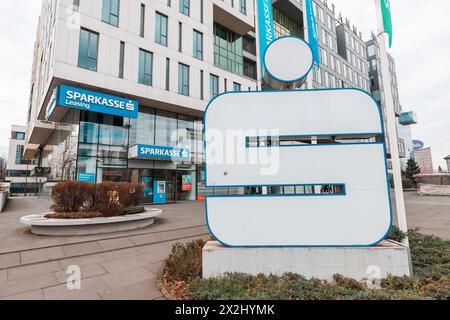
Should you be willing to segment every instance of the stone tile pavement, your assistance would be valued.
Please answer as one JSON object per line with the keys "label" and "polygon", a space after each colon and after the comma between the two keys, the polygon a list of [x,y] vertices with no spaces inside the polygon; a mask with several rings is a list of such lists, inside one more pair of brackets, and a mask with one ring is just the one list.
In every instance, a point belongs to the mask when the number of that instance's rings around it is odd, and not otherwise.
{"label": "stone tile pavement", "polygon": [[[59,299],[161,299],[162,296],[156,285],[157,274],[161,270],[173,244],[177,242],[185,242],[200,238],[209,239],[210,235],[205,224],[204,207],[203,203],[186,203],[162,206],[164,214],[155,225],[140,230],[95,236],[79,237],[44,237],[32,235],[27,228],[21,225],[18,220],[23,215],[48,211],[49,203],[48,199],[27,198],[11,200],[4,213],[0,214],[0,299],[28,299],[32,300]],[[409,224],[411,228],[420,227],[424,233],[434,234],[450,241],[450,197],[420,197],[413,193],[405,193]],[[70,266],[79,266],[81,270],[81,290],[67,290],[66,283],[69,276],[66,272]]]}

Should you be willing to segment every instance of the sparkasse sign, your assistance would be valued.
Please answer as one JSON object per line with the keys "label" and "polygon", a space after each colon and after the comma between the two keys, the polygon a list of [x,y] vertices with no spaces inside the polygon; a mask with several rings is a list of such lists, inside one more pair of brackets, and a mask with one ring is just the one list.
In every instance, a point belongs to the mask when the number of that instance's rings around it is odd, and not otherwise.
{"label": "sparkasse sign", "polygon": [[58,105],[64,107],[90,111],[129,118],[138,118],[138,101],[123,98],[105,94],[64,85],[60,85],[60,89]]}

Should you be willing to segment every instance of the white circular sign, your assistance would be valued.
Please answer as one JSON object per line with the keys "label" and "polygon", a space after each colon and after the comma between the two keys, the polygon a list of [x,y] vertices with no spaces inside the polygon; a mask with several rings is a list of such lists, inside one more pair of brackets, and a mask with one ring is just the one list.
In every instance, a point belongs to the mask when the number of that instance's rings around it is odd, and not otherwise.
{"label": "white circular sign", "polygon": [[313,54],[311,48],[303,39],[292,36],[287,36],[276,40],[270,44],[266,51],[264,62],[265,68],[271,77],[279,81],[287,83],[298,81],[307,76],[312,67],[313,61]]}

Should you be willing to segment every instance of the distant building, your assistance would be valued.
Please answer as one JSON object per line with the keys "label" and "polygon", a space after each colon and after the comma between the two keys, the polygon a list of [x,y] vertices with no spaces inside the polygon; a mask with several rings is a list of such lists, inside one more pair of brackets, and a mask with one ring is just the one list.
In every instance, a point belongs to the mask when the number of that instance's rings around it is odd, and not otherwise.
{"label": "distant building", "polygon": [[432,174],[434,171],[433,167],[433,163],[431,149],[429,146],[428,148],[426,148],[414,151],[414,158],[421,170],[421,174]]}
{"label": "distant building", "polygon": [[36,194],[42,191],[43,179],[33,177],[33,173],[35,170],[37,162],[34,160],[24,159],[24,152],[26,132],[26,127],[14,125],[11,128],[11,133],[6,171],[6,182],[9,183],[9,188],[11,195],[23,195]]}
{"label": "distant building", "polygon": [[450,171],[450,155],[444,158],[445,161],[446,159],[447,165],[447,169],[449,173]]}

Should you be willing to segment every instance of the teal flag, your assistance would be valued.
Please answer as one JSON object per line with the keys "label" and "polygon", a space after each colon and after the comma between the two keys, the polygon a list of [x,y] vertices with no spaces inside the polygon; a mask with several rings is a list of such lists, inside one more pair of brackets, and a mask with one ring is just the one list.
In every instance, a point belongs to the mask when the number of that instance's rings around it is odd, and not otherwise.
{"label": "teal flag", "polygon": [[391,11],[390,0],[380,0],[383,20],[384,30],[389,36],[389,47],[393,46],[392,45],[393,35],[392,20]]}

